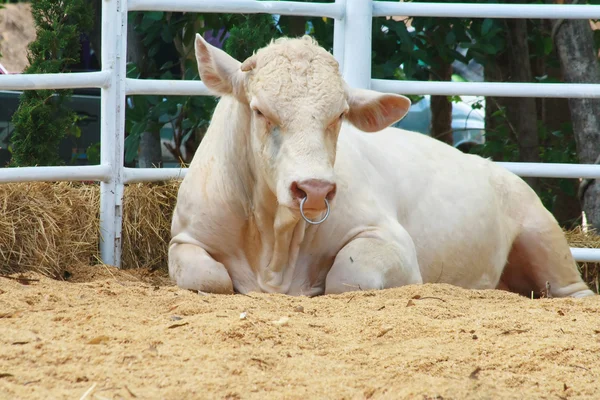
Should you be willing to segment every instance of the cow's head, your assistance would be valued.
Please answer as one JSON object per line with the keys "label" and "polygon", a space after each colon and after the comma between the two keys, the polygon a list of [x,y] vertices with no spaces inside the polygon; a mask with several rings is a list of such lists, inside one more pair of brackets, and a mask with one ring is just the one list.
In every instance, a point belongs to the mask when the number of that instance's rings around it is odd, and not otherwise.
{"label": "cow's head", "polygon": [[218,95],[233,95],[241,102],[248,105],[250,113],[250,140],[259,178],[264,179],[280,204],[297,210],[300,200],[306,197],[304,210],[314,214],[325,210],[325,199],[332,200],[336,193],[336,179],[333,168],[336,157],[336,145],[342,122],[346,120],[365,132],[379,131],[404,117],[410,105],[410,100],[403,96],[350,88],[345,83],[339,71],[339,65],[330,53],[320,47],[308,36],[298,39],[278,39],[241,63],[221,50],[210,45],[201,36],[196,35],[195,51],[201,79],[210,90]]}

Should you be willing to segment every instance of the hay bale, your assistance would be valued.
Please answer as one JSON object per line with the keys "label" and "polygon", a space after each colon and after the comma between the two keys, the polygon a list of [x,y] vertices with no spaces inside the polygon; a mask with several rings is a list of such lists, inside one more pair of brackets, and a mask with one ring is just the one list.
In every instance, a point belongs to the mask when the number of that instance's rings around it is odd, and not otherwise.
{"label": "hay bale", "polygon": [[170,240],[170,233],[171,221],[180,181],[173,180],[159,183],[144,183],[130,184],[125,187],[123,203],[122,266],[126,268],[145,268],[167,270],[167,262],[168,244]]}
{"label": "hay bale", "polygon": [[[66,269],[73,265],[93,265],[99,263],[99,185],[63,182],[53,183],[37,182],[33,183],[13,183],[0,185],[0,274],[7,274],[34,271],[53,278],[61,278]],[[180,181],[126,185],[124,193],[122,245],[122,266],[127,269],[138,268],[160,269],[166,271],[168,246],[171,220]]]}
{"label": "hay bale", "polygon": [[33,183],[0,184],[0,272],[6,274],[35,270],[47,276],[58,278],[62,276],[65,267],[74,264],[85,264],[96,263],[98,254],[99,204],[99,191],[97,186],[66,182],[54,183],[37,182]]}
{"label": "hay bale", "polygon": [[577,227],[569,231],[565,231],[565,234],[569,243],[571,247],[584,248],[600,248],[600,236],[592,230],[584,231],[581,227]]}

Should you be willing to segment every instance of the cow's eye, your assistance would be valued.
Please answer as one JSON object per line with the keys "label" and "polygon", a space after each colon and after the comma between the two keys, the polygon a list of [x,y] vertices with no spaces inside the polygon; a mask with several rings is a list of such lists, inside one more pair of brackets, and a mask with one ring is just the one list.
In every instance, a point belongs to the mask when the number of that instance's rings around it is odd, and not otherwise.
{"label": "cow's eye", "polygon": [[341,113],[338,118],[334,120],[330,123],[329,128],[333,128],[337,126],[343,119],[345,115],[345,111],[344,113]]}
{"label": "cow's eye", "polygon": [[256,109],[254,110],[257,116],[262,117],[263,117],[263,114],[260,110]]}

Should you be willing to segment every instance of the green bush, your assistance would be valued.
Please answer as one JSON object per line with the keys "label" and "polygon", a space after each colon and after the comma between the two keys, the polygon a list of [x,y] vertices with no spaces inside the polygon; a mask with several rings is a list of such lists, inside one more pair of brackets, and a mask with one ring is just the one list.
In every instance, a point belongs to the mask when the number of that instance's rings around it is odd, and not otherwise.
{"label": "green bush", "polygon": [[[58,154],[58,148],[61,141],[67,134],[79,137],[78,116],[64,104],[72,94],[72,90],[28,90],[21,95],[19,107],[11,119],[15,128],[13,133],[11,150],[13,166],[55,165],[61,164]],[[23,73],[28,74],[36,74],[69,72],[68,65],[79,61],[80,47],[79,40],[81,33],[89,32],[93,25],[93,13],[85,0],[64,0],[60,2],[52,0],[33,0],[32,5],[32,12],[36,27],[36,40],[30,43],[28,57],[30,65]]]}

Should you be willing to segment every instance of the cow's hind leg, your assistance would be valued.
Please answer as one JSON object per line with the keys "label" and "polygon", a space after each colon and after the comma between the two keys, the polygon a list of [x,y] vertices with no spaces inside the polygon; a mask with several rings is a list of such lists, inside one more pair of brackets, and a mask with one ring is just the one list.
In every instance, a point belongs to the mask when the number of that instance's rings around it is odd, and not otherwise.
{"label": "cow's hind leg", "polygon": [[539,296],[546,288],[546,281],[550,286],[550,296],[555,297],[578,297],[593,296],[594,294],[583,281],[572,256],[563,232],[552,216],[544,209],[532,211],[534,215],[529,215],[523,229],[514,242],[498,288],[509,288],[507,289],[530,297],[533,290],[535,296]]}
{"label": "cow's hind leg", "polygon": [[233,286],[232,281],[226,269],[223,264],[216,261],[202,248],[198,246],[190,244],[172,244],[169,248],[169,252],[168,256],[169,262],[169,274],[179,287],[186,289],[197,290],[208,293],[233,294]]}
{"label": "cow's hind leg", "polygon": [[423,283],[417,260],[413,242],[408,234],[400,227],[394,234],[379,232],[370,232],[364,236],[357,236],[339,251],[329,272],[326,279],[325,294],[331,294],[361,290],[375,290],[402,286],[402,285]]}

